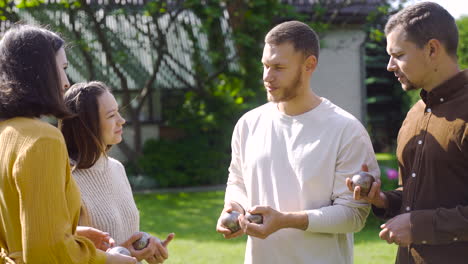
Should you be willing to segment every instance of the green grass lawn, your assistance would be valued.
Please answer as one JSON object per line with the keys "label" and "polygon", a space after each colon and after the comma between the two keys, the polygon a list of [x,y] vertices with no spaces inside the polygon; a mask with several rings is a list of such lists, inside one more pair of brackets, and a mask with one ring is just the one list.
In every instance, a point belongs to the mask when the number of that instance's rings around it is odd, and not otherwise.
{"label": "green grass lawn", "polygon": [[[169,233],[174,232],[176,236],[169,246],[170,258],[164,263],[171,264],[216,264],[220,263],[227,264],[242,264],[243,260],[246,237],[238,238],[231,240],[226,240],[215,230],[216,222],[223,205],[224,191],[211,191],[207,192],[154,194],[135,194],[135,199],[141,215],[141,230],[145,231],[164,239]],[[394,263],[396,245],[389,245],[378,237],[380,222],[371,215],[366,226],[361,232],[355,234],[355,264],[367,264]]]}

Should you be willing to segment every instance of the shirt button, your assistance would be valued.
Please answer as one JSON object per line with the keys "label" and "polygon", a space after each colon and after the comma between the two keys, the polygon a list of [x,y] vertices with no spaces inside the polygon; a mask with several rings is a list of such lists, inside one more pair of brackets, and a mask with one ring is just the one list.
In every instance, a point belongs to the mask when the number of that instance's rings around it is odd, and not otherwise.
{"label": "shirt button", "polygon": [[431,108],[427,108],[427,112],[430,113],[432,111]]}
{"label": "shirt button", "polygon": [[427,242],[428,241],[424,240],[423,239],[422,244],[426,244]]}
{"label": "shirt button", "polygon": [[440,98],[440,102],[444,102],[444,98]]}
{"label": "shirt button", "polygon": [[418,140],[418,144],[421,145],[422,144],[422,140]]}
{"label": "shirt button", "polygon": [[458,241],[458,239],[459,238],[455,237],[454,236],[453,241]]}
{"label": "shirt button", "polygon": [[406,211],[410,211],[411,209],[408,205],[406,208]]}
{"label": "shirt button", "polygon": [[416,177],[416,173],[413,172],[411,175],[413,178]]}

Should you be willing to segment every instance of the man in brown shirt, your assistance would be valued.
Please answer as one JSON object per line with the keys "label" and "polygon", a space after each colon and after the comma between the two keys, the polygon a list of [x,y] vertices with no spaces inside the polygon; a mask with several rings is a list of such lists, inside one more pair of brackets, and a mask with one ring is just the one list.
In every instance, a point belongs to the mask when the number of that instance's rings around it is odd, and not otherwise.
{"label": "man in brown shirt", "polygon": [[[382,227],[380,238],[390,243],[395,243],[399,245],[396,263],[440,263],[447,264],[468,263],[468,78],[468,70],[460,71],[457,61],[458,32],[454,19],[447,11],[436,3],[424,2],[405,8],[390,18],[385,28],[387,40],[387,51],[390,57],[387,69],[395,74],[405,91],[421,88],[421,99],[412,107],[403,123],[398,136],[397,156],[399,163],[401,188],[393,191],[381,192],[379,180],[374,184],[368,197],[361,197],[372,203],[374,214],[388,221]],[[354,191],[356,199],[361,199],[358,186]]]}

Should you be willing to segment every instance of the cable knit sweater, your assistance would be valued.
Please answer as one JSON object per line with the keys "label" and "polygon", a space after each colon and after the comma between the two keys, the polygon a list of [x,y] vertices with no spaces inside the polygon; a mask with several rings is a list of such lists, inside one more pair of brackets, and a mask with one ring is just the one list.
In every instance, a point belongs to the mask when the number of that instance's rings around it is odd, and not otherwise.
{"label": "cable knit sweater", "polygon": [[139,230],[139,213],[135,203],[130,185],[123,166],[120,162],[112,158],[103,156],[90,169],[76,169],[72,173],[81,190],[82,204],[79,225],[84,226],[90,226],[109,233],[114,239],[117,244],[125,242],[131,235]]}

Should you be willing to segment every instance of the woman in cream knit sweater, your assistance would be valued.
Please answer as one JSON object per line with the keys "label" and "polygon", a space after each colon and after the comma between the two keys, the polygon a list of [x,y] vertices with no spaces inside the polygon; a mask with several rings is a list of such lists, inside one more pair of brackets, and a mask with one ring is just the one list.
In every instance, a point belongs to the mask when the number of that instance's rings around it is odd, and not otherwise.
{"label": "woman in cream knit sweater", "polygon": [[139,213],[132,195],[132,191],[123,166],[120,162],[107,156],[107,152],[111,146],[120,143],[122,139],[122,129],[125,121],[119,113],[118,104],[107,86],[103,83],[94,81],[94,82],[74,84],[65,94],[65,103],[70,111],[75,114],[73,118],[65,119],[60,122],[59,126],[63,133],[74,168],[72,173],[80,188],[82,196],[82,205],[79,225],[92,227],[109,233],[118,245],[126,247],[138,260],[144,259],[150,263],[162,263],[168,256],[167,245],[175,235],[171,233],[163,243],[153,237],[150,238],[150,243],[145,249],[135,250],[131,244],[143,235],[139,231]]}

